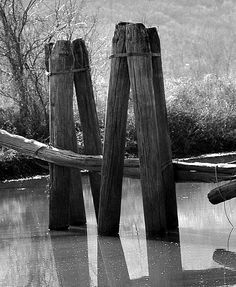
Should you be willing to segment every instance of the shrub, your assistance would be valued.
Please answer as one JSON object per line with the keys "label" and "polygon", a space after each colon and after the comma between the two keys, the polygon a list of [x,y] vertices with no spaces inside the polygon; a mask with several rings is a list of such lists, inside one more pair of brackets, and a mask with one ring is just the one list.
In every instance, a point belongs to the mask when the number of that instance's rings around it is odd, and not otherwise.
{"label": "shrub", "polygon": [[172,148],[174,156],[188,156],[214,152],[232,151],[236,149],[236,103],[235,99],[236,89],[236,85],[228,80],[219,79],[209,76],[202,81],[183,80],[176,83],[176,85],[172,85],[172,90],[167,92],[169,96],[167,101],[169,128],[172,141]]}

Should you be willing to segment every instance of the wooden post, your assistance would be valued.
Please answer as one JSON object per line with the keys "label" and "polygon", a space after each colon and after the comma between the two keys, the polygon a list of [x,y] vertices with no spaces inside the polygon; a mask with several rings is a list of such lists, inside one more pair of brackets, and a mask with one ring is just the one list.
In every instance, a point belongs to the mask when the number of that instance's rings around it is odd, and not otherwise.
{"label": "wooden post", "polygon": [[[80,170],[75,168],[71,168],[70,173],[71,171],[70,188],[70,222],[69,220],[70,225],[76,226],[80,226],[86,224],[85,206],[84,205],[83,191],[81,175]],[[71,125],[71,130],[72,136],[70,140],[71,147],[70,150],[75,152],[77,153],[78,151],[76,133],[75,128],[74,121],[72,118]],[[73,113],[73,109],[71,112]]]}
{"label": "wooden post", "polygon": [[161,171],[161,163],[158,134],[155,99],[153,80],[152,59],[150,55],[149,38],[145,26],[139,23],[137,24],[131,24],[127,26],[126,35],[126,51],[131,54],[128,58],[128,63],[129,73],[134,100],[134,108],[137,134],[138,148],[140,163],[140,174],[144,208],[144,214],[147,237],[152,237],[167,230],[166,222],[165,193]]}
{"label": "wooden post", "polygon": [[113,39],[112,46],[111,72],[110,77],[107,108],[105,134],[103,160],[101,176],[101,187],[98,228],[98,233],[101,235],[117,235],[119,231],[120,212],[121,202],[123,172],[125,145],[126,126],[127,118],[127,114],[130,85],[128,74],[128,69],[126,57],[117,57],[115,56],[121,53],[125,53],[125,35],[126,23],[119,23],[116,27]]}
{"label": "wooden post", "polygon": [[160,40],[157,31],[155,27],[147,29],[149,37],[150,44],[150,48],[152,53],[160,54],[160,56],[152,57],[153,79],[153,83],[155,99],[156,114],[157,118],[158,139],[162,172],[164,189],[165,189],[166,199],[165,206],[166,204],[166,216],[167,226],[168,230],[173,229],[178,227],[178,217],[177,212],[176,191],[175,186],[174,171],[172,161],[172,157],[171,144],[168,125],[167,119],[167,115],[164,86],[162,66]]}
{"label": "wooden post", "polygon": [[[98,119],[94,97],[92,83],[89,66],[89,61],[88,52],[86,48],[85,43],[82,39],[78,39],[72,42],[74,58],[75,60],[74,69],[80,69],[82,70],[74,73],[74,80],[77,100],[83,134],[85,154],[90,155],[102,155],[102,146],[99,126]],[[100,193],[100,184],[101,178],[100,174],[91,171],[89,174],[91,188],[94,204],[96,217],[98,218],[99,201]]]}
{"label": "wooden post", "polygon": [[[70,41],[57,41],[51,52],[51,55],[49,60],[50,82],[49,95],[50,93],[50,143],[56,147],[70,150],[74,150],[74,137],[73,106],[73,73],[71,72],[73,65],[73,58]],[[51,181],[50,192],[49,215],[49,228],[53,230],[61,230],[69,228],[70,212],[70,194],[71,188],[75,185],[71,176],[71,169],[69,168],[52,165],[50,175]],[[83,208],[83,201],[78,203],[78,208]],[[85,216],[84,214],[82,220],[78,218],[78,222],[84,222]]]}

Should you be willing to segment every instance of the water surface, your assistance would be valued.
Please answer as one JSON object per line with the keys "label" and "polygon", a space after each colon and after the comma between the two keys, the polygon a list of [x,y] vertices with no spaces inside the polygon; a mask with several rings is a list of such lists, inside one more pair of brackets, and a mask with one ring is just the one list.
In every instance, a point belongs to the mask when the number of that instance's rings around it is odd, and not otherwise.
{"label": "water surface", "polygon": [[41,286],[59,287],[90,286],[161,286],[236,286],[236,233],[231,225],[236,226],[236,216],[235,199],[215,206],[208,202],[207,193],[217,185],[211,184],[177,184],[178,213],[180,229],[178,234],[174,234],[162,240],[146,240],[140,184],[139,180],[124,178],[120,228],[120,238],[97,237],[96,223],[88,178],[84,177],[83,182],[87,221],[87,229],[75,228],[66,232],[48,232],[48,183],[47,178],[42,178],[16,182],[9,182],[0,186],[0,286],[6,287]]}

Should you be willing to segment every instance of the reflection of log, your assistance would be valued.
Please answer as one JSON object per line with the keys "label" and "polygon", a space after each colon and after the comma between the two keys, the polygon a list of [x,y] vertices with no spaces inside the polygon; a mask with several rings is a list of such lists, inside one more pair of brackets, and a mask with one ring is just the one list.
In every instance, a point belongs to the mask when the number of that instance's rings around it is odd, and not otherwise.
{"label": "reflection of log", "polygon": [[[52,147],[34,140],[30,140],[20,136],[11,134],[3,130],[0,130],[0,145],[13,149],[21,153],[62,166],[74,167],[80,169],[85,169],[93,171],[101,171],[102,156],[92,156],[80,155],[76,153]],[[235,179],[236,177],[236,164],[218,164],[194,163],[182,162],[173,160],[175,173],[175,182],[214,182]],[[124,175],[127,176],[139,178],[139,159],[126,159],[124,163]],[[216,178],[216,173],[217,175],[217,181]]]}
{"label": "reflection of log", "polygon": [[226,267],[230,268],[234,270],[236,270],[236,253],[232,252],[233,251],[228,251],[224,249],[216,249],[213,255],[213,260],[219,264],[220,264]]}
{"label": "reflection of log", "polygon": [[208,197],[209,201],[213,204],[217,204],[233,198],[236,197],[236,180],[218,187],[213,189],[208,193]]}
{"label": "reflection of log", "polygon": [[236,272],[234,271],[228,270],[224,268],[212,268],[214,269],[198,270],[187,270],[183,271],[183,276],[184,286],[203,286],[207,287],[218,286],[226,286],[231,285],[229,286],[236,284]]}

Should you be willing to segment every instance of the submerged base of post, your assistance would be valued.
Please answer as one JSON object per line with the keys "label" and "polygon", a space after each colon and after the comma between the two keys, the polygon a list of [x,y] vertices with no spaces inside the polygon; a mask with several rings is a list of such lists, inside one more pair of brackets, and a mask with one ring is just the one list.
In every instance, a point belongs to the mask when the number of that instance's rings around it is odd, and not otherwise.
{"label": "submerged base of post", "polygon": [[[70,207],[69,195],[70,189],[68,188],[70,185],[69,181],[70,175],[70,169],[68,168],[61,167],[54,165],[50,165],[50,180],[51,180],[50,184],[49,213],[49,230],[67,230],[69,227],[69,205]],[[60,181],[57,180],[59,175]]]}

